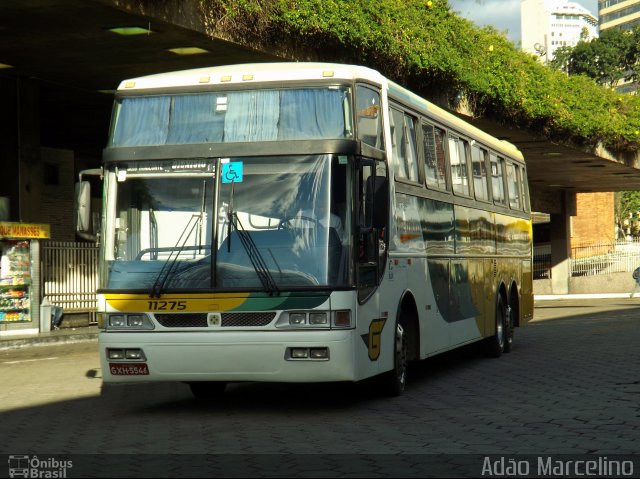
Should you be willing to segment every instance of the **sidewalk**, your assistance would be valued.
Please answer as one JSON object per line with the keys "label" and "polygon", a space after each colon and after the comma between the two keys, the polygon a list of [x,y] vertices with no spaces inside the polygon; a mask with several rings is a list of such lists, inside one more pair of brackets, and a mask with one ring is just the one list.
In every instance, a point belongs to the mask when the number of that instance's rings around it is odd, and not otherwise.
{"label": "sidewalk", "polygon": [[37,346],[70,343],[97,341],[98,335],[98,326],[92,326],[69,328],[63,328],[49,332],[22,336],[20,335],[0,335],[0,350],[14,349],[33,345]]}
{"label": "sidewalk", "polygon": [[[606,293],[584,294],[551,295],[534,295],[534,301],[552,300],[571,299],[616,299],[623,298],[630,299],[630,292],[625,293]],[[640,291],[634,293],[634,298],[640,299]]]}

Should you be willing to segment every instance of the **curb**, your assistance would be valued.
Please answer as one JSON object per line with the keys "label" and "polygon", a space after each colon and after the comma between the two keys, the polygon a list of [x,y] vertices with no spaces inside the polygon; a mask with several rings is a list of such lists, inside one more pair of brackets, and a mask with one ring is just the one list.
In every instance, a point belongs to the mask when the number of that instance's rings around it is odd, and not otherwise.
{"label": "curb", "polygon": [[[599,294],[577,294],[555,295],[534,295],[534,301],[556,300],[569,299],[621,299],[625,298],[627,299],[631,299],[630,294],[632,293],[601,293]],[[640,293],[638,293],[638,297],[640,300]]]}
{"label": "curb", "polygon": [[98,337],[98,331],[93,331],[89,332],[76,332],[69,334],[49,335],[43,336],[35,335],[32,337],[10,338],[0,340],[0,351],[21,348],[25,346],[47,346],[61,344],[66,344],[97,341]]}

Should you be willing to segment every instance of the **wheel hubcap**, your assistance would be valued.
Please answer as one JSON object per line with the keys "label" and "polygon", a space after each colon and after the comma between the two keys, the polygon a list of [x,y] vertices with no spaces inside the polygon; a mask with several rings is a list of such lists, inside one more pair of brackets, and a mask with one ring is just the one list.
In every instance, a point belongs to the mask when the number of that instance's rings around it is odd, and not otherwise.
{"label": "wheel hubcap", "polygon": [[499,318],[496,326],[497,330],[496,332],[498,341],[501,348],[504,347],[505,339],[505,315],[503,310],[501,310]]}
{"label": "wheel hubcap", "polygon": [[396,348],[396,367],[398,382],[403,389],[406,381],[406,368],[407,358],[406,343],[404,335],[404,331],[403,327],[399,324],[397,324],[396,333],[395,350]]}

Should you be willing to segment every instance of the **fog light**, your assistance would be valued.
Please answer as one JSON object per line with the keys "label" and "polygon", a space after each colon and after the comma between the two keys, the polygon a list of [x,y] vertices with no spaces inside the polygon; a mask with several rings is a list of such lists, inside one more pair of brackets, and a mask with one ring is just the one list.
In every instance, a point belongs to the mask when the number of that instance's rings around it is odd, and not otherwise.
{"label": "fog light", "polygon": [[107,355],[108,359],[115,360],[125,359],[125,350],[121,349],[107,349]]}
{"label": "fog light", "polygon": [[291,348],[291,358],[296,359],[304,359],[308,358],[309,354],[309,350],[306,348]]}
{"label": "fog light", "polygon": [[126,359],[130,359],[137,360],[143,359],[143,355],[142,350],[138,349],[128,349],[125,351],[125,355]]}
{"label": "fog light", "polygon": [[328,348],[312,348],[314,349],[310,349],[310,358],[313,359],[328,359],[329,355],[328,354]]}
{"label": "fog light", "polygon": [[304,313],[290,313],[289,316],[289,321],[291,325],[301,325],[306,324],[306,314]]}
{"label": "fog light", "polygon": [[324,312],[320,313],[310,313],[309,316],[309,324],[312,325],[327,325],[328,323],[327,314]]}

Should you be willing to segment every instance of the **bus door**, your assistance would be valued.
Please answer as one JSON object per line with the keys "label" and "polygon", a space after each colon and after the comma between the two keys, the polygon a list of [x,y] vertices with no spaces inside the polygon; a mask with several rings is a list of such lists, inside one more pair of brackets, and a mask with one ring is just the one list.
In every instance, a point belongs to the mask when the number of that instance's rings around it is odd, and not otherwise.
{"label": "bus door", "polygon": [[363,340],[363,344],[366,348],[366,358],[363,368],[369,376],[379,371],[383,331],[394,329],[392,322],[396,313],[384,300],[384,296],[377,292],[386,266],[388,245],[389,195],[388,178],[386,164],[382,161],[363,159],[359,163],[356,189],[357,242],[356,247],[358,302],[357,326],[359,335]]}

